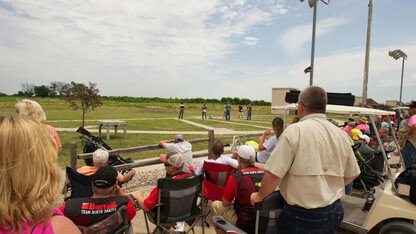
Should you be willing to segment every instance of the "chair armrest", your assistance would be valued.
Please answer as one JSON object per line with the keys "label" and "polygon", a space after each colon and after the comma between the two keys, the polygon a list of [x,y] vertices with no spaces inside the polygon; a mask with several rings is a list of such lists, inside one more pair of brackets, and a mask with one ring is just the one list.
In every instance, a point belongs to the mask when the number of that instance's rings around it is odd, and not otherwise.
{"label": "chair armrest", "polygon": [[233,225],[226,220],[225,219],[223,216],[212,216],[212,222],[215,227],[227,233],[234,234],[247,234],[246,232]]}

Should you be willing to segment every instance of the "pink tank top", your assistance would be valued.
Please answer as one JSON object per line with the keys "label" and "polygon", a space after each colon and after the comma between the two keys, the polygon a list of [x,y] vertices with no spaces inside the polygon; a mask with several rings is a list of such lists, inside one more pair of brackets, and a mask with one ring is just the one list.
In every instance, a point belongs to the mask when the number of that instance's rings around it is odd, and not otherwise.
{"label": "pink tank top", "polygon": [[[44,225],[41,223],[36,225],[33,229],[29,231],[24,231],[31,227],[31,222],[27,222],[23,224],[23,232],[20,233],[25,234],[54,234],[53,228],[52,226],[52,222],[51,220],[45,225]],[[59,209],[55,208],[54,208],[52,212],[52,216],[60,215],[61,216],[63,215]],[[3,234],[10,233],[10,229],[8,230],[7,230],[0,228],[0,234]],[[17,233],[17,231],[16,231],[13,233]]]}

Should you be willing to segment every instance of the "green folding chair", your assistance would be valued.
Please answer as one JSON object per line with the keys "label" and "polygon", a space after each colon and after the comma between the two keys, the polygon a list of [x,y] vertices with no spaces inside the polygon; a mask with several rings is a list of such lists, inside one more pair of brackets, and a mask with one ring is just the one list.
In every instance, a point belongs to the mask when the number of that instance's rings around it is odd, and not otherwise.
{"label": "green folding chair", "polygon": [[160,232],[167,231],[176,224],[176,222],[186,221],[190,227],[185,233],[194,232],[194,227],[200,219],[201,220],[202,232],[204,234],[204,227],[205,219],[204,212],[205,196],[203,190],[203,174],[193,177],[181,179],[168,179],[166,178],[158,180],[158,203],[156,206],[156,215],[153,211],[145,212],[145,217],[147,232],[150,233],[147,219],[156,225],[156,233]]}

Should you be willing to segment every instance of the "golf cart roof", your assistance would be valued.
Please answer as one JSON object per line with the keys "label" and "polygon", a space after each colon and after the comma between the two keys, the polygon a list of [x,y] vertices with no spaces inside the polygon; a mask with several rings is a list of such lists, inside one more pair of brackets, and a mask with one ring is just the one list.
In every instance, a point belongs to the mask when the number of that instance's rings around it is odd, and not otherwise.
{"label": "golf cart roof", "polygon": [[[326,107],[326,113],[339,114],[351,114],[372,115],[393,115],[396,113],[393,111],[388,111],[376,109],[357,107],[338,105],[332,105],[328,104]],[[272,110],[297,110],[297,104],[294,103],[283,106],[272,106]]]}
{"label": "golf cart roof", "polygon": [[396,110],[394,109],[405,110],[410,108],[407,106],[398,106],[391,108],[393,109]]}

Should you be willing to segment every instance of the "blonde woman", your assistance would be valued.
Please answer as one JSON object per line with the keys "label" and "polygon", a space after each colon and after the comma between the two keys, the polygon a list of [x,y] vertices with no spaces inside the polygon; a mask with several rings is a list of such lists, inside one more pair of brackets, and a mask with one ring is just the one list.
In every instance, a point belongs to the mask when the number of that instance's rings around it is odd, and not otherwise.
{"label": "blonde woman", "polygon": [[31,118],[43,124],[48,128],[56,142],[56,144],[58,148],[58,155],[60,155],[62,151],[62,147],[61,142],[58,135],[56,131],[52,126],[48,125],[45,124],[46,118],[46,116],[40,104],[35,101],[33,101],[28,99],[24,99],[20,101],[14,106],[17,108],[16,111],[20,116],[27,118]]}
{"label": "blonde woman", "polygon": [[61,187],[60,182],[61,171],[57,163],[57,149],[53,138],[47,128],[42,124],[35,120],[13,116],[0,116],[0,233],[80,233],[76,226],[57,209],[54,206]]}

